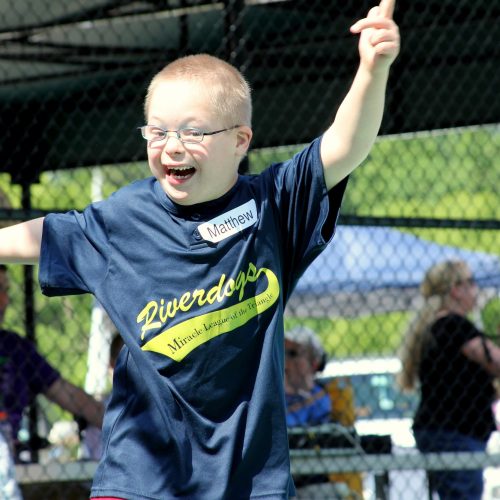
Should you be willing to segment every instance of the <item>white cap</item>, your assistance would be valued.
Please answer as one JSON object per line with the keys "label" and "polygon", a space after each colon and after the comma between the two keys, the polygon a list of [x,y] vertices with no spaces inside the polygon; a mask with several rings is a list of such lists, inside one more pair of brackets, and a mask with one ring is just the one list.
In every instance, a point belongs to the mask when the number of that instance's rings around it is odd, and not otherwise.
{"label": "white cap", "polygon": [[311,329],[305,326],[297,326],[285,332],[285,339],[309,348],[314,357],[319,361],[324,361],[326,357],[326,353],[317,334]]}

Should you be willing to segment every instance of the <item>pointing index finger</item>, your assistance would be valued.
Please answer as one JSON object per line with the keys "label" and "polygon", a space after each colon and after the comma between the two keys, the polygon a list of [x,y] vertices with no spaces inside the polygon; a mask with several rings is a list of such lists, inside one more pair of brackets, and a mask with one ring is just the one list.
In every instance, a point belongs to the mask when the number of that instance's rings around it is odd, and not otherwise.
{"label": "pointing index finger", "polygon": [[395,0],[381,0],[379,7],[380,11],[379,12],[382,16],[387,18],[392,19],[395,6]]}

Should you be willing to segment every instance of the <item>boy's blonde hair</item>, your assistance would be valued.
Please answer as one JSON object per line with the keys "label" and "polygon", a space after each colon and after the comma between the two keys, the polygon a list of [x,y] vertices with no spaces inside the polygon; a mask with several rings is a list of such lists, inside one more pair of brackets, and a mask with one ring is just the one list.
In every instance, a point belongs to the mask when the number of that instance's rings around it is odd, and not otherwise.
{"label": "boy's blonde hair", "polygon": [[424,304],[409,325],[399,352],[399,356],[402,362],[402,369],[398,376],[398,382],[404,390],[415,390],[423,347],[430,339],[430,328],[437,317],[437,312],[447,305],[452,287],[467,279],[470,273],[468,266],[465,262],[458,260],[447,260],[431,267],[426,273],[420,287],[420,292],[424,300]]}
{"label": "boy's blonde hair", "polygon": [[219,114],[223,122],[221,126],[228,127],[236,125],[244,125],[251,126],[252,112],[251,91],[248,83],[240,72],[232,65],[216,57],[206,54],[199,54],[182,57],[170,63],[154,76],[148,88],[144,105],[145,116],[147,120],[151,97],[159,83],[169,80],[189,80],[202,82],[209,93],[214,111]]}

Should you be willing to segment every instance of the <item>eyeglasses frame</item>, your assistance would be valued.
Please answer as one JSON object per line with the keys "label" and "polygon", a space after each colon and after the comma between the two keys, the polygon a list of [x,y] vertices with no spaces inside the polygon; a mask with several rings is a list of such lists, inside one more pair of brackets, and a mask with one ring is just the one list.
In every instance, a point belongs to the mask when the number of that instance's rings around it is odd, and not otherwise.
{"label": "eyeglasses frame", "polygon": [[[141,134],[144,139],[151,143],[159,142],[163,141],[167,138],[169,133],[175,133],[177,138],[181,143],[185,144],[197,144],[202,142],[205,136],[209,136],[217,134],[234,129],[240,127],[240,125],[235,125],[231,127],[226,128],[210,132],[206,132],[202,130],[195,127],[186,127],[176,130],[166,130],[161,127],[152,125],[145,125],[136,128],[141,131]],[[146,127],[153,127],[160,130],[165,134],[164,137],[155,139],[147,139],[145,136],[145,131]],[[201,135],[199,140],[194,140],[186,141],[181,138],[181,130],[194,130],[198,131]]]}

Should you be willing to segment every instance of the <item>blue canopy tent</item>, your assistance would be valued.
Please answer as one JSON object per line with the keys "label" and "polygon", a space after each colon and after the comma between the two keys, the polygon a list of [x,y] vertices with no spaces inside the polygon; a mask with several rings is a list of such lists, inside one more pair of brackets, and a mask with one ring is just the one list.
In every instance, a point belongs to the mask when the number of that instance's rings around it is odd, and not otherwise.
{"label": "blue canopy tent", "polygon": [[409,309],[418,295],[418,288],[428,267],[440,261],[450,259],[458,259],[466,261],[470,266],[479,286],[491,296],[500,289],[500,258],[495,255],[435,243],[398,230],[382,227],[350,226],[339,226],[333,240],[311,265],[300,279],[290,299],[286,314],[298,316],[348,316]]}

